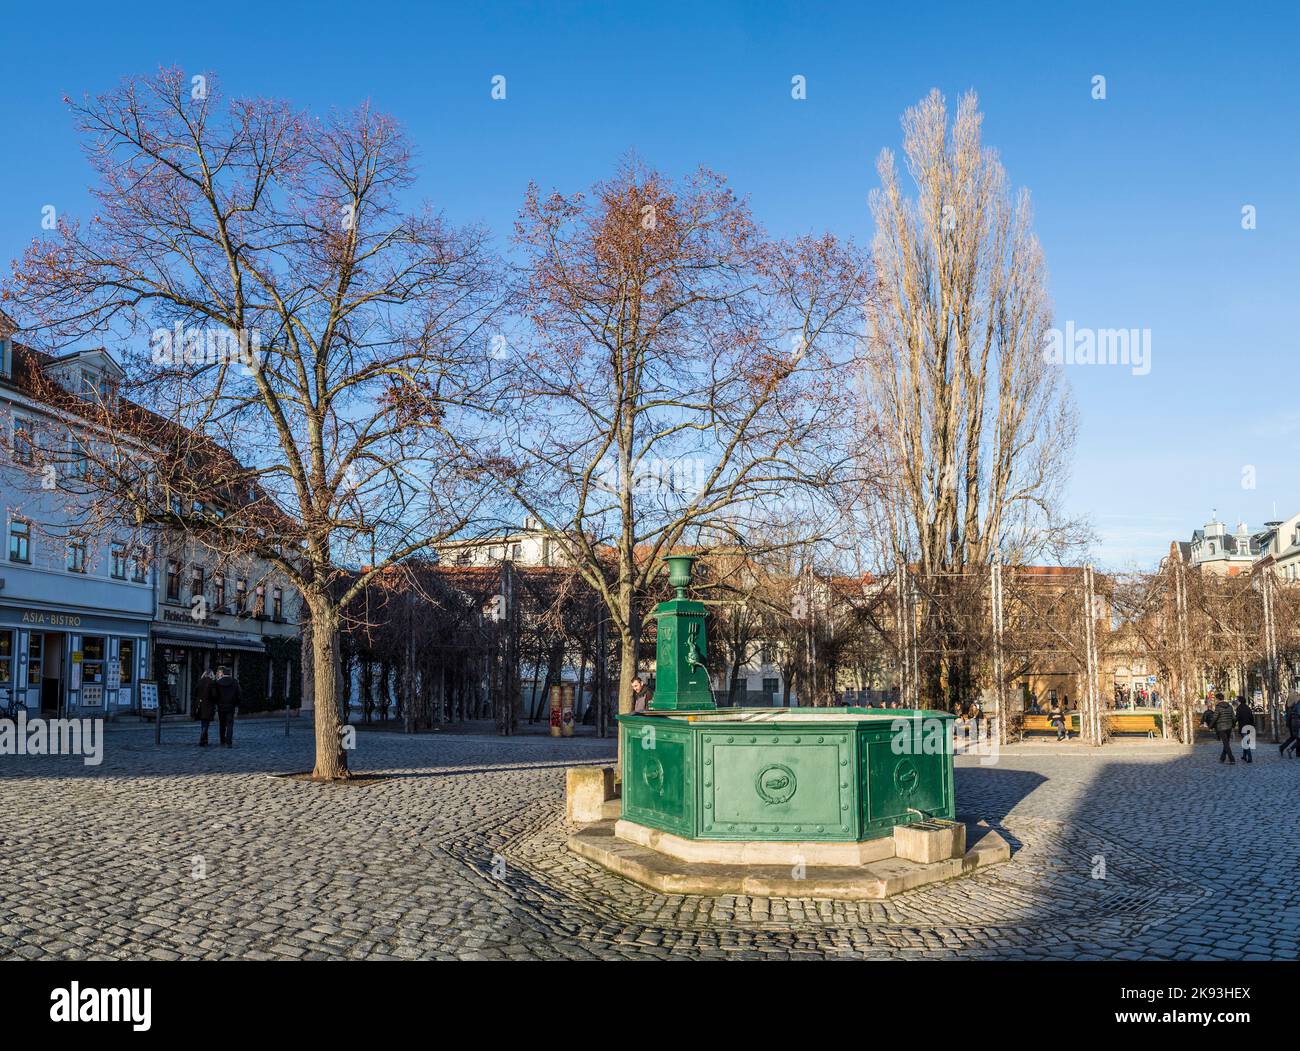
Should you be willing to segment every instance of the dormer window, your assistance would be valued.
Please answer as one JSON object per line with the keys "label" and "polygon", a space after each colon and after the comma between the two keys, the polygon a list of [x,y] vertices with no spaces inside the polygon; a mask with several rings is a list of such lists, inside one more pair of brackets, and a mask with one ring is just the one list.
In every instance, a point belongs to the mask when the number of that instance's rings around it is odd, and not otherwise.
{"label": "dormer window", "polygon": [[116,384],[105,372],[95,369],[82,367],[80,371],[80,381],[78,387],[78,391],[82,399],[106,408],[110,408],[114,401],[116,393]]}
{"label": "dormer window", "polygon": [[12,369],[13,344],[11,337],[0,335],[0,374],[7,378],[11,378],[13,374]]}

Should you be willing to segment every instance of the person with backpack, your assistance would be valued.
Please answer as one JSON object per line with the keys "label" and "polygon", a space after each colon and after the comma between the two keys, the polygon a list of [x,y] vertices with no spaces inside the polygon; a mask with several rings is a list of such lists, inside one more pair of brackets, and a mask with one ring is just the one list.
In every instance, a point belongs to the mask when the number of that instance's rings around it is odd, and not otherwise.
{"label": "person with backpack", "polygon": [[1231,735],[1236,723],[1236,713],[1234,708],[1224,697],[1223,692],[1216,692],[1215,697],[1216,702],[1214,710],[1214,730],[1223,746],[1219,759],[1220,764],[1226,761],[1231,765],[1236,765],[1236,760],[1231,747]]}
{"label": "person with backpack", "polygon": [[1237,727],[1242,743],[1242,758],[1245,763],[1253,763],[1253,757],[1255,745],[1255,723],[1254,712],[1243,696],[1238,695],[1235,715]]}

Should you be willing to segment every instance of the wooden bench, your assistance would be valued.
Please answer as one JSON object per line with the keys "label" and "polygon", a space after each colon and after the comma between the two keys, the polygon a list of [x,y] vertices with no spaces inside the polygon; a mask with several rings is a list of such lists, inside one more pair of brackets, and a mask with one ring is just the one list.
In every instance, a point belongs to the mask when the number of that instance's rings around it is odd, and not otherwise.
{"label": "wooden bench", "polygon": [[1112,733],[1140,733],[1150,735],[1160,735],[1162,731],[1161,722],[1161,716],[1155,713],[1127,712],[1110,712],[1108,716]]}
{"label": "wooden bench", "polygon": [[[1157,713],[1110,711],[1107,715],[1112,733],[1135,733],[1161,735],[1161,716]],[[1052,724],[1052,717],[1045,714],[1025,714],[1023,718],[1023,732],[1058,733],[1057,727]],[[1079,717],[1077,712],[1072,712],[1067,716],[1069,733],[1079,733]]]}
{"label": "wooden bench", "polygon": [[[1023,732],[1043,732],[1058,733],[1058,728],[1052,724],[1052,717],[1045,714],[1024,714],[1023,719]],[[1071,733],[1078,733],[1078,713],[1070,713],[1067,717],[1067,727]]]}

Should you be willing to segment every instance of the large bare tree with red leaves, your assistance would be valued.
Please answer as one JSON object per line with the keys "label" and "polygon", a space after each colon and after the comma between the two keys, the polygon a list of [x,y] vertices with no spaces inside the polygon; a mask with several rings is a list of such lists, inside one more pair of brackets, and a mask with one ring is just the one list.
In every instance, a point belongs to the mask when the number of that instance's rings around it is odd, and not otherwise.
{"label": "large bare tree with red leaves", "polygon": [[664,556],[680,545],[751,543],[772,518],[828,521],[809,513],[842,479],[849,465],[843,430],[852,417],[844,367],[855,354],[870,286],[866,261],[853,247],[825,234],[781,241],[767,235],[721,177],[704,170],[675,182],[631,159],[584,196],[529,191],[516,228],[519,270],[516,305],[522,332],[513,383],[519,410],[506,416],[522,468],[505,483],[598,594],[621,643],[620,711],[629,712],[645,607]]}
{"label": "large bare tree with red leaves", "polygon": [[495,276],[479,230],[452,228],[439,215],[411,203],[415,173],[407,140],[395,122],[366,108],[320,119],[274,99],[223,100],[214,83],[166,69],[154,77],[129,79],[107,94],[70,103],[95,173],[95,216],[87,223],[61,222],[57,233],[33,243],[0,292],[32,347],[54,350],[94,339],[123,356],[127,379],[110,403],[82,407],[100,436],[93,445],[101,513],[186,532],[218,552],[265,558],[299,588],[309,612],[316,727],[316,779],[347,777],[338,706],[340,612],[360,590],[386,579],[385,569],[465,529],[478,513],[484,492],[476,437],[494,385],[485,329],[494,309]]}

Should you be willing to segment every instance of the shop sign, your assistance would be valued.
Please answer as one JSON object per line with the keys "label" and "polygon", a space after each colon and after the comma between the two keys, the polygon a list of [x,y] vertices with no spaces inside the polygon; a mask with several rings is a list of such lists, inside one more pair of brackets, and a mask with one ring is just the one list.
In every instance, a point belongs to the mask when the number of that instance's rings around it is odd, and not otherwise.
{"label": "shop sign", "polygon": [[198,620],[190,614],[165,608],[162,612],[162,618],[167,621],[196,626],[205,626],[214,627],[219,625],[218,618],[210,615]]}
{"label": "shop sign", "polygon": [[22,612],[22,623],[29,624],[56,626],[77,627],[81,626],[81,617],[77,615],[51,613],[43,611],[29,611]]}

